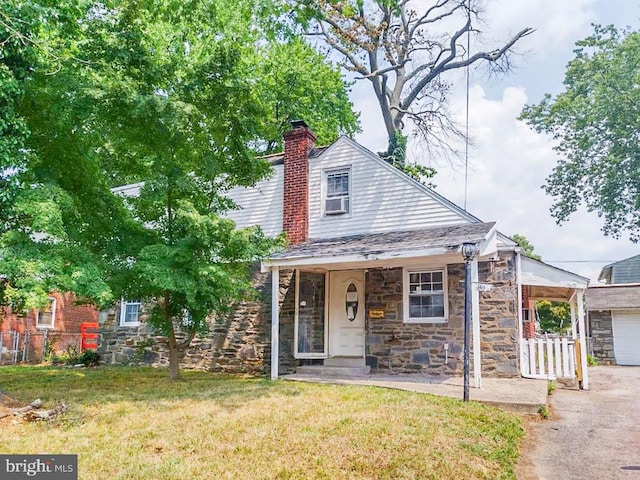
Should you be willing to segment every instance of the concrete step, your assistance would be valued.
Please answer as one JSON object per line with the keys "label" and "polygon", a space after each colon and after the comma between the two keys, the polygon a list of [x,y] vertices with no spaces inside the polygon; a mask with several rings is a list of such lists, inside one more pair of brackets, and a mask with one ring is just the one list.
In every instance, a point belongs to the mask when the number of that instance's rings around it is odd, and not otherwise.
{"label": "concrete step", "polygon": [[312,375],[324,377],[336,377],[340,376],[351,377],[362,377],[367,376],[370,372],[370,367],[368,366],[353,367],[345,366],[308,365],[310,366],[298,366],[295,372],[299,374]]}
{"label": "concrete step", "polygon": [[365,358],[361,357],[353,357],[335,356],[327,358],[323,361],[324,366],[339,367],[362,367],[366,366]]}

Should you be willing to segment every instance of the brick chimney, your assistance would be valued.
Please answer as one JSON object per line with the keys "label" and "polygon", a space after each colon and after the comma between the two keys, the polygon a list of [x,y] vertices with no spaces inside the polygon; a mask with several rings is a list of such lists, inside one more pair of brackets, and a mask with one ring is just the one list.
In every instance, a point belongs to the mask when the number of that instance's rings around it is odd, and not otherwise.
{"label": "brick chimney", "polygon": [[308,213],[309,172],[308,157],[310,152],[313,148],[316,140],[316,134],[301,120],[291,121],[292,129],[284,134],[284,184],[283,207],[283,229],[286,233],[289,241],[289,245],[297,245],[307,240],[308,236]]}

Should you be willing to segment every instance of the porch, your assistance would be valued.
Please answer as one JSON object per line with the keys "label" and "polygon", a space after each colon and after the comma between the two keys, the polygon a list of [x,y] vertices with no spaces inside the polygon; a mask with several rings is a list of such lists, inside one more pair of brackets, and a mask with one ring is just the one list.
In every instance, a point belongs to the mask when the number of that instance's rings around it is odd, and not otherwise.
{"label": "porch", "polygon": [[481,347],[480,316],[480,288],[475,288],[470,302],[473,329],[472,361],[474,385],[479,388],[482,370],[505,376],[518,376],[517,317],[514,313],[515,282],[505,282],[504,277],[515,278],[513,255],[497,259],[497,234],[494,222],[436,227],[422,230],[365,235],[310,241],[294,246],[264,261],[262,268],[272,273],[271,346],[271,375],[273,379],[301,368],[309,373],[315,368],[329,367],[340,373],[368,374],[369,370],[388,373],[408,372],[436,375],[462,375],[462,348],[464,339],[464,262],[460,250],[464,243],[476,244],[478,254],[471,264],[471,281],[478,287],[479,277],[496,280],[498,299],[486,303],[483,317],[484,327],[491,331],[491,338]]}
{"label": "porch", "polygon": [[[578,380],[583,389],[588,390],[589,386],[587,364],[587,339],[585,319],[584,296],[589,279],[527,257],[522,257],[520,278],[523,308],[520,313],[523,326],[523,335],[521,339],[521,366],[522,376],[526,378],[552,380],[561,379]],[[571,311],[571,332],[569,336],[539,335],[535,328],[535,301],[544,300],[569,303]]]}

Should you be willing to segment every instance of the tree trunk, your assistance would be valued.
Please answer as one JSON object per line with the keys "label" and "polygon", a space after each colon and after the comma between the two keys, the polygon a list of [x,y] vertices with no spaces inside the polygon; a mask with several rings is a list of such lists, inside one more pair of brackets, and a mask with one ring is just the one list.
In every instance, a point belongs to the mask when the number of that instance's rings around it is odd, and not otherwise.
{"label": "tree trunk", "polygon": [[176,341],[175,332],[172,324],[171,324],[168,337],[169,363],[169,376],[170,380],[175,381],[180,380],[179,357],[179,351],[178,346]]}

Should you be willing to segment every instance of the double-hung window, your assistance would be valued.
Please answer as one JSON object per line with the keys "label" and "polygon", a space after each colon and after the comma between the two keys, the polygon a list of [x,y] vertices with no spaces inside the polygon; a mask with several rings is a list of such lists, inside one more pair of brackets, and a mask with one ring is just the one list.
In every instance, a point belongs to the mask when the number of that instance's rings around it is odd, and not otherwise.
{"label": "double-hung window", "polygon": [[324,211],[325,215],[338,215],[350,213],[350,168],[343,168],[335,170],[330,170],[325,172],[325,200]]}
{"label": "double-hung window", "polygon": [[54,328],[56,312],[57,302],[55,298],[49,296],[49,305],[46,307],[37,311],[36,314],[36,328],[41,329],[50,329]]}
{"label": "double-hung window", "polygon": [[137,326],[140,324],[141,306],[142,305],[140,301],[127,301],[123,299],[121,302],[120,321],[120,326]]}
{"label": "double-hung window", "polygon": [[408,323],[443,323],[447,321],[447,316],[448,312],[447,303],[446,275],[445,270],[432,270],[405,270],[404,275],[404,293],[405,321]]}

